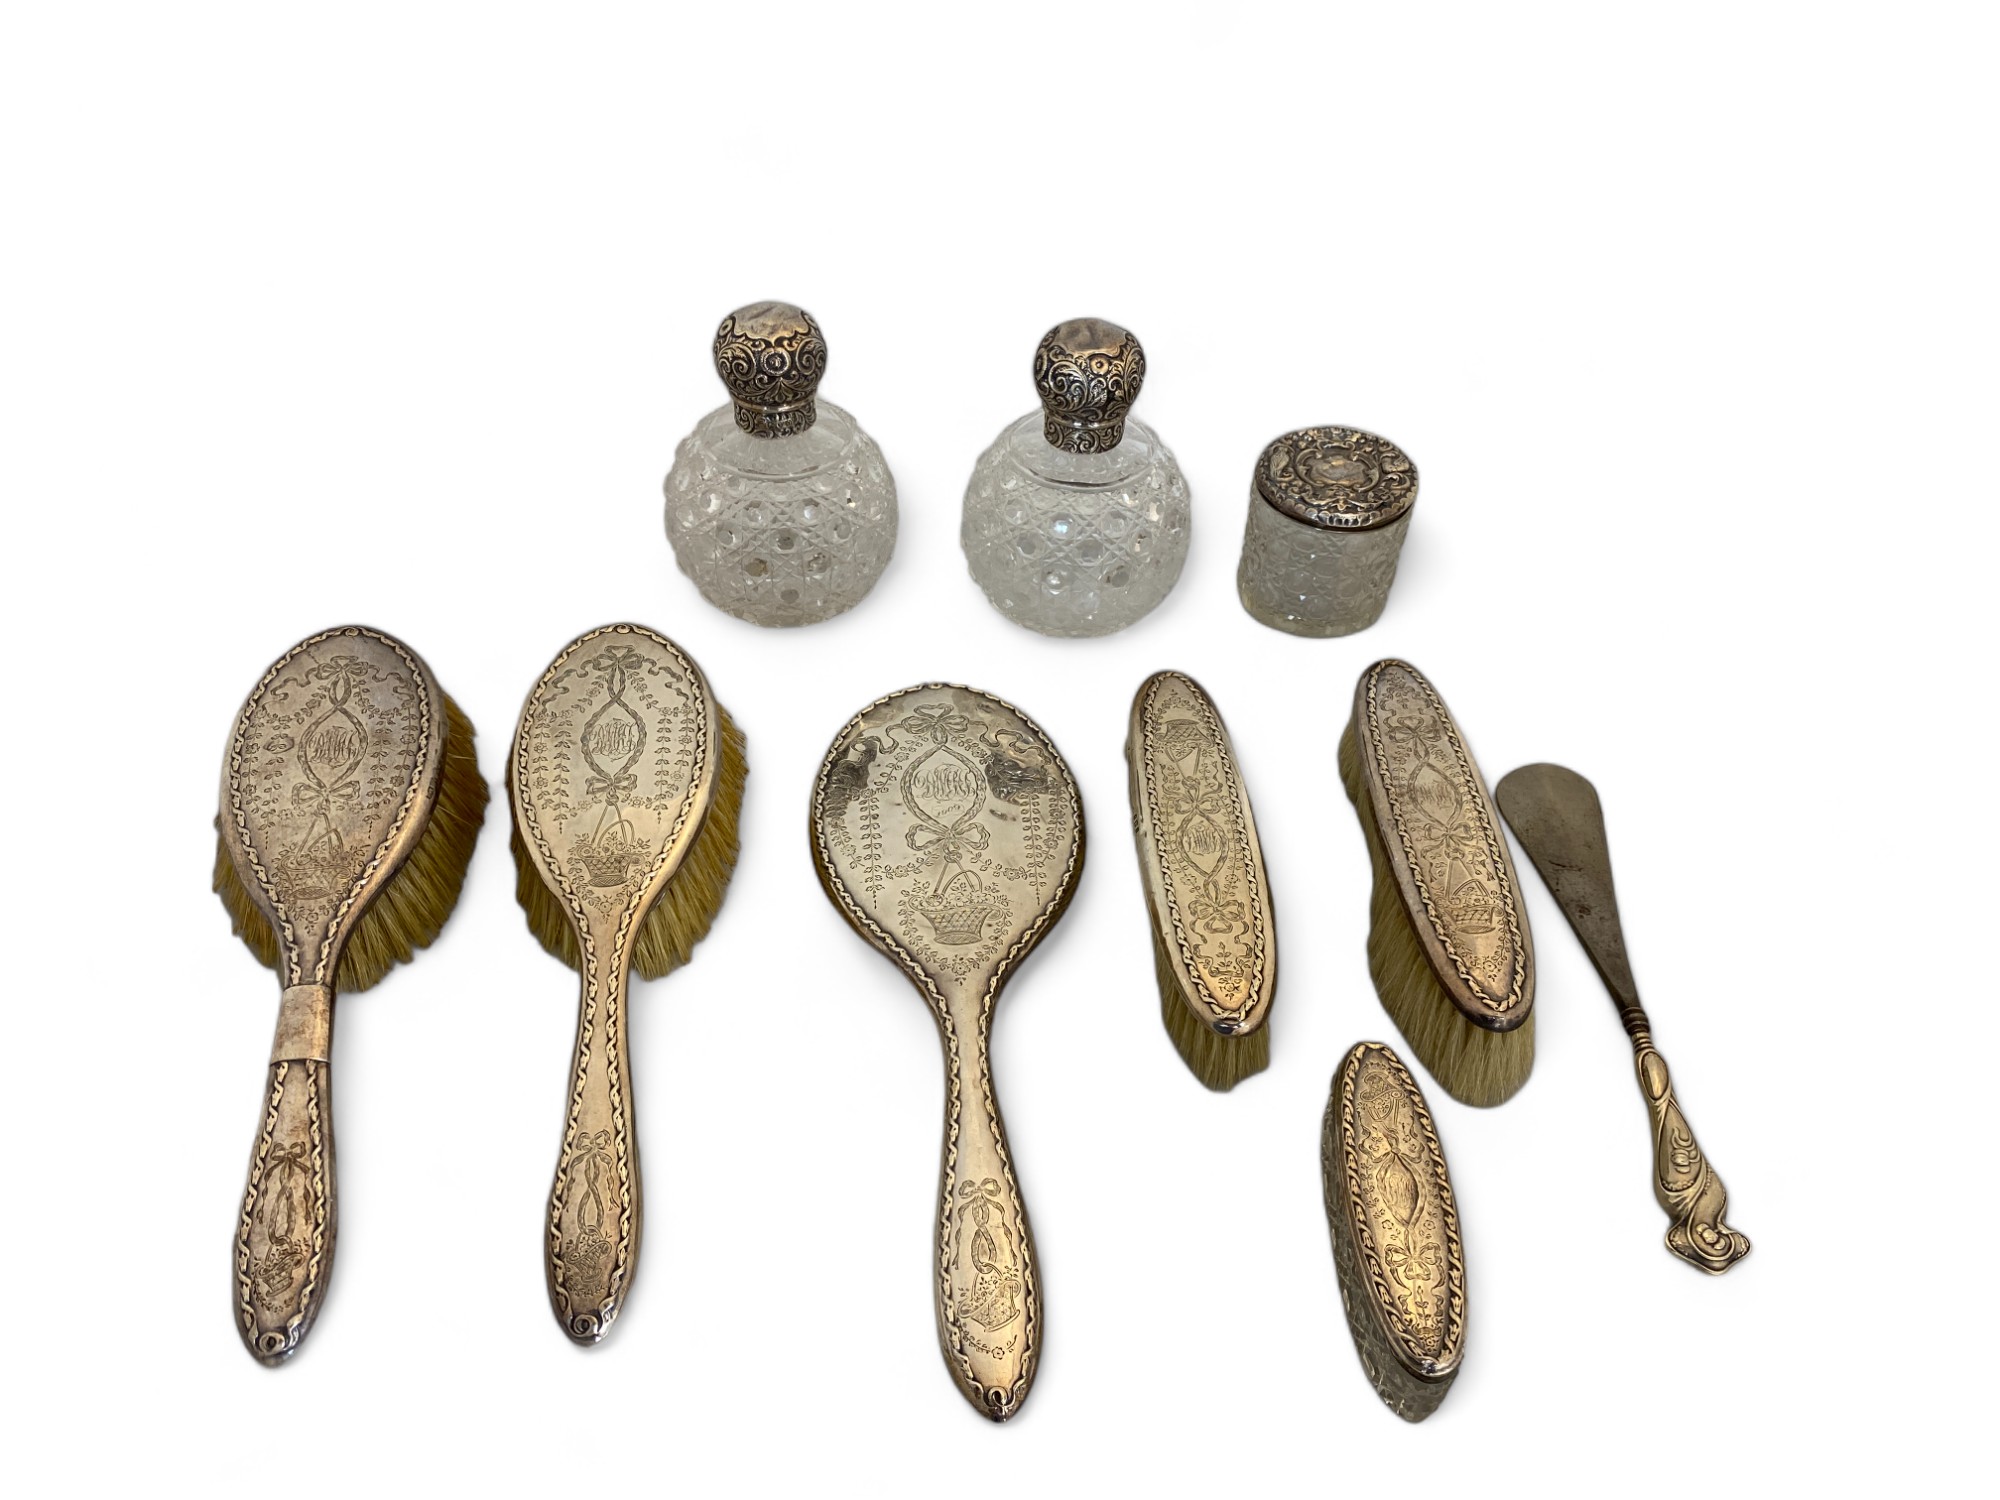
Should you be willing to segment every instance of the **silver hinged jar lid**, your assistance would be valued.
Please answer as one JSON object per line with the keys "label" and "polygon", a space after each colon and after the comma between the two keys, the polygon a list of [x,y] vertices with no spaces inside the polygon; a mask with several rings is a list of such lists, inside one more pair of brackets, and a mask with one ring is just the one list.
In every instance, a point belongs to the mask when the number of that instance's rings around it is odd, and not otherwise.
{"label": "silver hinged jar lid", "polygon": [[1321,529],[1348,531],[1369,530],[1387,526],[1409,513],[1418,495],[1417,468],[1399,447],[1376,434],[1339,426],[1318,426],[1288,432],[1271,442],[1259,457],[1254,483],[1259,496],[1282,515]]}

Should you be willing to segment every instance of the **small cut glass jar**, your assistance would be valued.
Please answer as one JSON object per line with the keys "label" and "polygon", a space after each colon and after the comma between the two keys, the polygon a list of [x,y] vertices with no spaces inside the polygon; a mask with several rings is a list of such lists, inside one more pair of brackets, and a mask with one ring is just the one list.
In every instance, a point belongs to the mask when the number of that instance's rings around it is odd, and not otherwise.
{"label": "small cut glass jar", "polygon": [[1331,637],[1357,632],[1376,622],[1385,607],[1418,491],[1417,469],[1396,445],[1372,433],[1335,425],[1290,431],[1269,444],[1259,458],[1253,478],[1238,584],[1241,601],[1251,615],[1270,627],[1300,636]]}

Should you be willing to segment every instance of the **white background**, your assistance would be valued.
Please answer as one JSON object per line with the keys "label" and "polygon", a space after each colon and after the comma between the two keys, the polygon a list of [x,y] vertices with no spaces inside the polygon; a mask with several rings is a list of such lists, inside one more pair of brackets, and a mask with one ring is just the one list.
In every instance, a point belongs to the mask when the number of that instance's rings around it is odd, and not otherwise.
{"label": "white background", "polygon": [[[1272,7],[801,8],[20,6],[0,35],[4,289],[9,985],[4,1051],[7,1472],[17,1493],[113,1488],[220,1493],[1463,1494],[1845,1490],[1959,1471],[1992,1337],[1984,1053],[1989,1044],[1991,614],[1972,619],[1992,541],[1994,166],[1990,14],[1974,7]],[[524,932],[497,803],[457,915],[436,948],[339,1012],[340,1254],[324,1316],[291,1368],[258,1368],[232,1329],[229,1250],[276,998],[208,892],[216,769],[231,715],[271,658],[316,627],[363,620],[413,642],[477,723],[483,769],[496,778],[524,690],[573,634],[624,617],[666,630],[699,660],[750,738],[744,854],[721,921],[690,967],[637,995],[635,1045],[650,1219],[636,1291],[606,1347],[573,1349],[547,1311],[539,1235],[573,1030],[573,982]],[[1626,1038],[1578,947],[1524,864],[1540,962],[1538,1065],[1521,1096],[1481,1113],[1429,1089],[1460,1196],[1472,1287],[1465,1372],[1428,1424],[1398,1423],[1365,1385],[1340,1315],[1317,1179],[1318,1124],[1333,1066],[1357,1038],[1396,1039],[1365,975],[1366,857],[1333,764],[1356,673],[1388,653],[1418,662],[1455,708],[1490,779],[1538,758],[1582,769],[1602,790],[1635,964],[1689,1113],[1757,1250],[1722,1280],[1667,1256]],[[937,1354],[928,1284],[942,1067],[924,1006],[822,898],[804,840],[808,783],[829,738],[869,698],[936,676],[992,689],[1040,719],[1077,772],[1094,836],[1079,897],[1000,1007],[995,1060],[1047,1289],[1046,1356],[1022,1417],[993,1430],[960,1399]],[[658,485],[679,437],[720,399],[706,344],[721,313],[762,296],[802,301],[832,341],[826,390],[882,442],[904,506],[898,555],[862,608],[800,633],[763,632],[712,611],[670,564]],[[1125,321],[1150,356],[1141,412],[1178,453],[1196,497],[1193,551],[1177,593],[1139,627],[1098,643],[1042,640],[988,608],[957,551],[959,496],[974,456],[1032,401],[1028,357],[1046,326],[1082,313]],[[1127,818],[1121,741],[1133,688],[1164,665],[1204,680],[1230,721],[1265,834],[1284,953],[1271,1069],[1225,1097],[1198,1088],[1162,1034]],[[1359,638],[1298,641],[1250,621],[1233,588],[1251,461],[1277,431],[1332,420],[1385,432],[1416,458],[1423,494],[1388,614]]]}

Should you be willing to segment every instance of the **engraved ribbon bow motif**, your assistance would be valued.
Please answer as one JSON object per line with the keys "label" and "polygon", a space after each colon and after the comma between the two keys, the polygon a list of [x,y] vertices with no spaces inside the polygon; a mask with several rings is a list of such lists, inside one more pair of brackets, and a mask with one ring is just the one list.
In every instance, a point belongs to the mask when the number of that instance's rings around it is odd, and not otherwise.
{"label": "engraved ribbon bow motif", "polygon": [[586,769],[583,800],[602,804],[596,825],[571,856],[593,887],[622,886],[632,868],[645,868],[649,853],[639,846],[636,830],[624,814],[624,805],[638,796],[637,767],[649,738],[647,722],[623,699],[629,675],[647,667],[646,658],[630,647],[612,647],[598,654],[585,665],[602,676],[607,698],[586,720],[579,734],[579,750]]}
{"label": "engraved ribbon bow motif", "polygon": [[295,784],[292,795],[293,807],[308,816],[308,828],[299,848],[309,854],[323,848],[336,854],[345,847],[333,816],[354,809],[362,796],[358,774],[370,744],[365,725],[348,706],[355,687],[365,683],[369,667],[353,656],[342,655],[315,666],[303,678],[308,684],[325,683],[328,706],[298,737],[297,759],[307,778]]}
{"label": "engraved ribbon bow motif", "polygon": [[1230,894],[1234,882],[1233,867],[1227,858],[1233,843],[1223,826],[1235,817],[1234,795],[1224,776],[1221,763],[1200,723],[1185,718],[1168,721],[1161,729],[1158,766],[1161,812],[1169,820],[1168,845],[1194,877],[1197,888],[1189,893],[1185,903],[1189,919],[1211,937],[1224,937],[1248,927],[1247,902]]}
{"label": "engraved ribbon bow motif", "polygon": [[276,1147],[270,1155],[258,1216],[270,1245],[264,1258],[254,1263],[251,1274],[257,1301],[268,1309],[277,1306],[290,1290],[297,1268],[305,1258],[305,1249],[297,1237],[310,1208],[312,1189],[306,1156],[307,1144],[301,1141]]}
{"label": "engraved ribbon bow motif", "polygon": [[931,742],[933,748],[913,761],[900,780],[904,804],[915,821],[904,835],[909,848],[946,864],[959,864],[966,853],[983,851],[990,842],[988,831],[975,821],[985,807],[987,786],[982,768],[951,742],[971,734],[973,726],[967,715],[941,705],[920,705],[894,727]]}
{"label": "engraved ribbon bow motif", "polygon": [[1413,1331],[1428,1336],[1436,1331],[1440,1310],[1434,1294],[1441,1289],[1443,1274],[1442,1247],[1427,1228],[1431,1199],[1426,1183],[1425,1152],[1401,1092],[1391,1081],[1376,1074],[1364,1081],[1360,1096],[1360,1111],[1373,1151],[1365,1170],[1371,1197],[1384,1228],[1399,1231],[1399,1236],[1384,1235],[1380,1250],[1382,1267],[1400,1290],[1399,1309]]}
{"label": "engraved ribbon bow motif", "polygon": [[578,1140],[576,1165],[582,1174],[584,1191],[577,1208],[577,1233],[566,1253],[580,1281],[587,1284],[596,1281],[611,1250],[611,1245],[602,1228],[607,1208],[608,1175],[615,1169],[611,1154],[612,1133],[609,1129],[581,1135]]}
{"label": "engraved ribbon bow motif", "polygon": [[1483,882],[1493,871],[1478,819],[1470,814],[1460,782],[1460,774],[1447,752],[1441,761],[1433,756],[1444,748],[1445,728],[1439,716],[1421,703],[1399,708],[1386,700],[1381,736],[1392,757],[1404,763],[1400,787],[1403,803],[1423,821],[1411,821],[1408,832],[1429,866],[1428,875],[1454,892],[1469,878],[1451,869],[1455,862]]}
{"label": "engraved ribbon bow motif", "polygon": [[992,1333],[1011,1324],[1019,1314],[1020,1271],[1012,1259],[1010,1244],[1005,1250],[993,1232],[996,1215],[1002,1239],[1006,1237],[1005,1209],[999,1183],[991,1177],[962,1184],[959,1190],[961,1222],[972,1230],[964,1248],[974,1268],[971,1286],[961,1288],[958,1301],[960,1314]]}

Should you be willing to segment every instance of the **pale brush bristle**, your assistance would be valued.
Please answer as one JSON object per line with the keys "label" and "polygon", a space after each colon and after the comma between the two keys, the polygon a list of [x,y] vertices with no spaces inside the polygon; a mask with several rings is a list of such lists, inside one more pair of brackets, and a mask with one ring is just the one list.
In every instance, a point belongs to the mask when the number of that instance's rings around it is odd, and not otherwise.
{"label": "pale brush bristle", "polygon": [[1267,1024],[1244,1036],[1224,1036],[1205,1023],[1181,998],[1177,974],[1171,956],[1155,931],[1153,942],[1157,981],[1161,996],[1163,1021],[1169,1038],[1195,1077],[1210,1090],[1228,1091],[1243,1079],[1263,1070],[1269,1065],[1270,1033]]}
{"label": "pale brush bristle", "polygon": [[[659,979],[687,961],[697,943],[707,934],[721,906],[738,857],[740,816],[747,775],[746,740],[727,712],[718,706],[721,746],[715,789],[706,818],[681,864],[642,923],[635,941],[633,970],[645,979]],[[516,826],[509,837],[517,872],[516,894],[532,933],[547,951],[575,970],[582,968],[577,936],[563,904],[542,880]]]}
{"label": "pale brush bristle", "polygon": [[1505,1102],[1529,1079],[1534,1061],[1534,1014],[1512,1031],[1496,1032],[1467,1020],[1438,980],[1421,943],[1384,850],[1365,793],[1361,771],[1357,722],[1351,718],[1339,742],[1338,765],[1345,789],[1357,812],[1369,853],[1373,878],[1368,954],[1371,976],[1386,1011],[1423,1065],[1450,1095],[1465,1104],[1486,1107]]}
{"label": "pale brush bristle", "polygon": [[[369,988],[436,938],[456,905],[483,820],[490,792],[477,767],[474,727],[447,693],[443,699],[445,727],[438,798],[425,831],[389,883],[369,907],[343,949],[336,973],[335,991],[348,994]],[[276,933],[241,881],[222,836],[219,821],[212,886],[231,916],[232,928],[261,963],[275,970],[280,956]]]}

